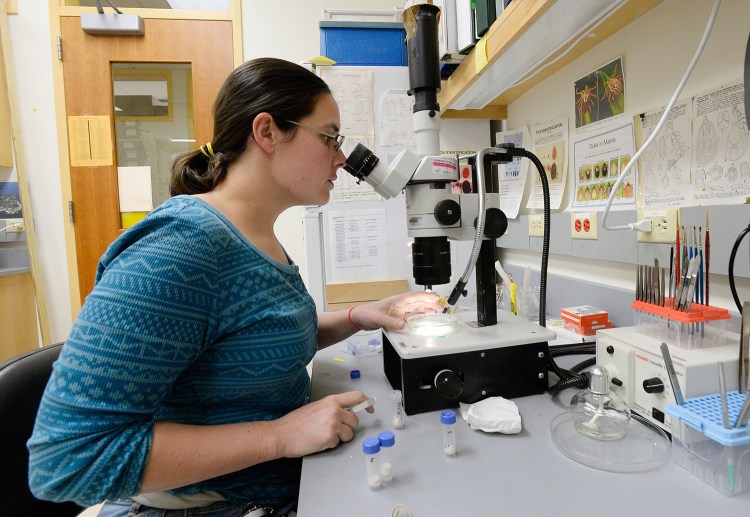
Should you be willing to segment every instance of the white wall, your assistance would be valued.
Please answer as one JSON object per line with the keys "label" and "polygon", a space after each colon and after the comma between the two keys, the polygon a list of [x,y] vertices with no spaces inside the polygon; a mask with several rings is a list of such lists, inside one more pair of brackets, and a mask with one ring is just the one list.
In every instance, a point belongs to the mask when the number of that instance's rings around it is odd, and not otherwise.
{"label": "white wall", "polygon": [[26,174],[31,194],[31,202],[35,225],[38,254],[53,342],[65,340],[71,327],[71,311],[63,220],[65,212],[62,205],[62,199],[52,72],[52,45],[50,33],[48,2],[43,0],[18,2],[18,14],[9,16],[10,34],[21,130],[21,140]]}
{"label": "white wall", "polygon": [[[320,55],[319,27],[318,23],[321,19],[321,11],[325,8],[354,9],[391,9],[404,3],[396,0],[243,0],[242,4],[244,56],[246,60],[258,57],[276,57],[299,63]],[[277,221],[275,227],[276,233],[287,252],[299,266],[303,279],[307,282],[307,269],[304,257],[304,245],[302,224],[304,208],[294,207],[284,212]]]}
{"label": "white wall", "polygon": [[[513,102],[508,109],[507,128],[515,128],[547,121],[564,115],[575,120],[573,82],[600,66],[622,55],[625,80],[626,112],[629,116],[666,105],[684,74],[702,36],[713,5],[713,0],[665,0],[650,11]],[[682,98],[689,98],[699,93],[742,78],[744,53],[750,27],[750,0],[723,0],[710,38],[700,60],[682,93]],[[634,266],[620,263],[595,261],[556,255],[549,263],[549,272],[574,279],[585,268],[591,282],[633,289]],[[712,304],[736,310],[727,286],[726,277],[717,276],[711,291]],[[539,269],[539,254],[516,251],[503,251],[503,261],[512,264]],[[747,289],[750,283],[744,279],[737,279],[739,288]],[[569,174],[568,192],[572,191],[574,177]],[[565,199],[562,206],[567,206],[569,199]]]}
{"label": "white wall", "polygon": [[[54,99],[52,83],[52,44],[49,25],[48,1],[18,1],[18,14],[9,18],[26,171],[30,185],[43,278],[53,340],[63,340],[67,335],[72,324],[63,225],[65,210],[62,205]],[[687,65],[699,40],[712,3],[706,0],[665,0],[653,10],[521,97],[509,107],[509,128],[544,121],[563,114],[573,117],[573,96],[569,88],[562,87],[613,57],[623,55],[627,85],[627,111],[632,114],[665,104]],[[402,3],[394,0],[243,0],[244,59],[262,56],[274,56],[298,62],[319,54],[318,22],[322,8],[388,9]],[[749,0],[723,0],[711,41],[685,90],[686,97],[741,76],[741,64],[750,21]],[[292,209],[283,214],[277,225],[277,231],[284,245],[296,262],[303,262],[302,209]],[[551,272],[580,271],[580,264],[573,268],[569,258],[557,257],[549,263]],[[538,257],[527,254],[506,252],[506,260],[537,265]],[[633,277],[627,266],[611,263],[610,271],[624,282]],[[602,272],[594,281],[611,283]]]}

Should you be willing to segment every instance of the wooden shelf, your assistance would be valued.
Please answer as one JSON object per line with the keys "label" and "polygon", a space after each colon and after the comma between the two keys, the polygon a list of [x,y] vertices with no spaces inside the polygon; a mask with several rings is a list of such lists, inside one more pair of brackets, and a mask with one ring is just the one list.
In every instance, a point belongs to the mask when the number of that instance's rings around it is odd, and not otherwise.
{"label": "wooden shelf", "polygon": [[[486,118],[507,117],[507,106],[521,95],[618,31],[661,2],[661,0],[630,0],[621,6],[605,20],[587,37],[582,38],[573,48],[566,47],[559,50],[538,66],[540,68],[553,61],[562,53],[568,52],[558,60],[523,82],[501,93],[482,110],[455,110],[451,108],[478,78],[481,72],[477,68],[477,53],[481,49],[476,46],[448,79],[443,82],[441,91],[438,96],[443,118],[459,117],[470,118]],[[487,68],[491,66],[514,44],[516,40],[534,25],[557,0],[515,0],[492,25],[486,35]]]}

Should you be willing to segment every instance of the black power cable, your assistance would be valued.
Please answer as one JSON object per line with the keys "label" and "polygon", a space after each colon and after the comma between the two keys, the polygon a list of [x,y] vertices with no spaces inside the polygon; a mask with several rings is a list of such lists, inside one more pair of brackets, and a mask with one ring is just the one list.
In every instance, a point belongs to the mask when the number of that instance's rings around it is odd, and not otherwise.
{"label": "black power cable", "polygon": [[565,344],[553,346],[550,347],[550,352],[553,357],[557,357],[565,355],[590,354],[596,351],[596,342],[583,342],[581,343]]}
{"label": "black power cable", "polygon": [[[542,187],[543,199],[544,232],[540,276],[539,326],[546,327],[546,293],[550,235],[550,196],[548,180],[543,165],[536,155],[523,149],[519,149],[519,154],[529,159],[535,166],[539,174]],[[573,371],[560,368],[555,361],[550,350],[548,356],[549,369],[559,377],[561,381],[549,389],[553,394],[552,388],[556,388],[562,384],[566,387],[588,387],[588,378]]]}
{"label": "black power cable", "polygon": [[581,374],[577,373],[584,369],[596,364],[596,358],[592,357],[576,365],[569,370],[565,370],[572,376],[568,378],[560,381],[548,388],[548,392],[553,396],[558,394],[565,389],[574,387],[583,389],[588,387],[589,383],[589,377],[587,373]]}
{"label": "black power cable", "polygon": [[[550,229],[550,196],[548,180],[543,165],[536,155],[522,148],[517,148],[511,143],[498,144],[497,147],[505,149],[508,155],[514,157],[523,157],[529,159],[535,166],[539,174],[543,196],[543,214],[544,226],[540,278],[539,315],[539,326],[546,327],[546,296],[547,274],[549,255]],[[587,386],[588,382],[585,376],[560,368],[554,360],[553,356],[548,346],[547,356],[548,360],[548,368],[563,381],[570,381],[572,386]]]}
{"label": "black power cable", "polygon": [[734,273],[734,263],[737,252],[741,243],[744,238],[750,231],[750,225],[742,231],[738,237],[731,251],[728,268],[728,273],[730,289],[734,300],[739,312],[742,313],[743,309],[742,304],[738,296],[735,284]]}

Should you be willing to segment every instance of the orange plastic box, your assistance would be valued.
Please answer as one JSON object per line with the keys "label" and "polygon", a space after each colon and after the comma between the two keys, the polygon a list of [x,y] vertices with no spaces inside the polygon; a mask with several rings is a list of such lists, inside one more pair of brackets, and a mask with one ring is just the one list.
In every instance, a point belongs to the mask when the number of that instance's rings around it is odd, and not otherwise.
{"label": "orange plastic box", "polygon": [[595,325],[600,325],[608,322],[608,312],[602,310],[591,306],[579,306],[575,307],[561,308],[561,318],[565,321],[581,327],[592,327]]}
{"label": "orange plastic box", "polygon": [[567,321],[563,320],[563,325],[565,329],[576,333],[580,335],[588,336],[592,336],[596,334],[597,330],[612,328],[611,322],[608,322],[587,327],[576,325]]}

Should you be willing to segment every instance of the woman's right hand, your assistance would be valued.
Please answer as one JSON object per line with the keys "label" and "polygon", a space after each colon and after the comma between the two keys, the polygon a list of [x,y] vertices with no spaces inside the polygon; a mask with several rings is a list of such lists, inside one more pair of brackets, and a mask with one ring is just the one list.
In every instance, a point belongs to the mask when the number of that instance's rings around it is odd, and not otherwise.
{"label": "woman's right hand", "polygon": [[[277,438],[278,456],[283,457],[299,457],[332,448],[342,442],[347,442],[353,439],[355,430],[360,422],[357,415],[347,409],[369,398],[361,392],[348,392],[329,396],[317,401],[309,403],[277,420],[271,422],[274,433]],[[366,410],[371,413],[375,410],[371,407]]]}

